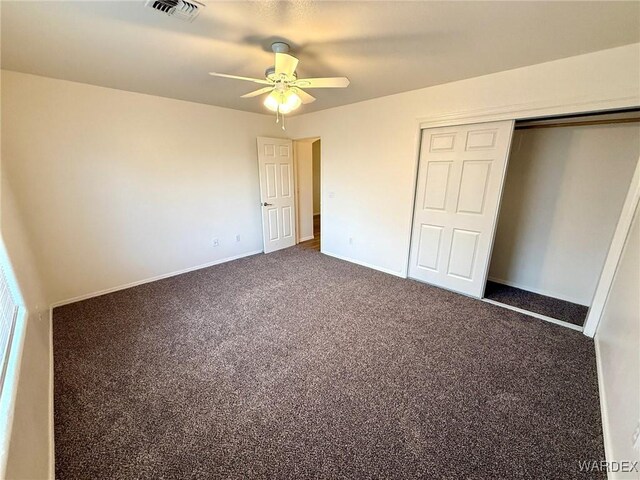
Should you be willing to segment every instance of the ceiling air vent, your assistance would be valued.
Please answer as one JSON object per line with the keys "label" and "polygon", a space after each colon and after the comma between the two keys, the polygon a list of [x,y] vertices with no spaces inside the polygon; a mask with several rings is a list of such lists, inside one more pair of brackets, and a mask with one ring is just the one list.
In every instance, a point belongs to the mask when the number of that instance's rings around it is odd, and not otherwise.
{"label": "ceiling air vent", "polygon": [[171,16],[190,22],[194,20],[199,13],[200,9],[204,7],[204,4],[193,0],[147,0],[145,5],[165,14]]}

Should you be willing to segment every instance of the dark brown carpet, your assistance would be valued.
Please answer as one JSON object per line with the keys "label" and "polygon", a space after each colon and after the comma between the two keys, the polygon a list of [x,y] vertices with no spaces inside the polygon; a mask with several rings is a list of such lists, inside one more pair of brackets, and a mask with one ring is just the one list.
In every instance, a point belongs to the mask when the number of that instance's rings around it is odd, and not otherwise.
{"label": "dark brown carpet", "polygon": [[494,282],[488,281],[486,287],[485,298],[540,314],[580,326],[584,325],[588,311],[588,307],[551,297],[542,295],[513,287]]}
{"label": "dark brown carpet", "polygon": [[268,255],[262,254],[54,309],[56,474],[59,479],[256,478],[303,479],[307,478],[550,479],[588,478],[578,472],[578,461],[604,459],[593,343],[579,333],[447,291],[402,279],[296,247]]}

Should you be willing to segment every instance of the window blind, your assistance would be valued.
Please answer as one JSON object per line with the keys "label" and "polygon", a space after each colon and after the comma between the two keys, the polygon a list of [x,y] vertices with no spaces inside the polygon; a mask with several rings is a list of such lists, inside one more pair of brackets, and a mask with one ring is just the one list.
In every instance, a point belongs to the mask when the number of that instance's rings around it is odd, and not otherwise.
{"label": "window blind", "polygon": [[18,306],[11,292],[4,269],[0,268],[0,395],[2,392],[2,387],[4,384],[9,354],[9,349],[13,333],[18,311]]}

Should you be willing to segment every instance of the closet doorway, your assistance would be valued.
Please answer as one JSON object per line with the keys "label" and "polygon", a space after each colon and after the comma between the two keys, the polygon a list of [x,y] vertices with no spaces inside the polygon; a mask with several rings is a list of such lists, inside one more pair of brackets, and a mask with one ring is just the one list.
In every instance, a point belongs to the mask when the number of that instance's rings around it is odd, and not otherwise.
{"label": "closet doorway", "polygon": [[[497,122],[425,129],[422,134],[408,271],[410,277],[576,329],[581,330],[594,295],[640,154],[640,124],[637,110],[613,113],[566,116],[533,120]],[[493,137],[485,134],[481,143],[474,143],[474,132],[493,132]],[[503,158],[499,147],[507,143]]]}
{"label": "closet doorway", "polygon": [[580,327],[584,325],[640,154],[640,120],[636,111],[615,114],[578,116],[516,122],[484,297],[489,301]]}

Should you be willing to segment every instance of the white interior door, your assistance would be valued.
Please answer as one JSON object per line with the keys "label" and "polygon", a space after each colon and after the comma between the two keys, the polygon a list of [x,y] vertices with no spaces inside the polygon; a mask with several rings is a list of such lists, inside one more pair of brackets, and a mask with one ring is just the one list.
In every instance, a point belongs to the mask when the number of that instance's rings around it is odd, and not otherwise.
{"label": "white interior door", "polygon": [[414,211],[409,268],[409,277],[479,298],[483,297],[512,134],[515,121],[497,122],[428,129],[422,131],[420,158]]}
{"label": "white interior door", "polygon": [[262,213],[264,253],[268,253],[295,245],[296,241],[295,198],[294,173],[292,147],[292,140],[258,137],[257,141]]}

